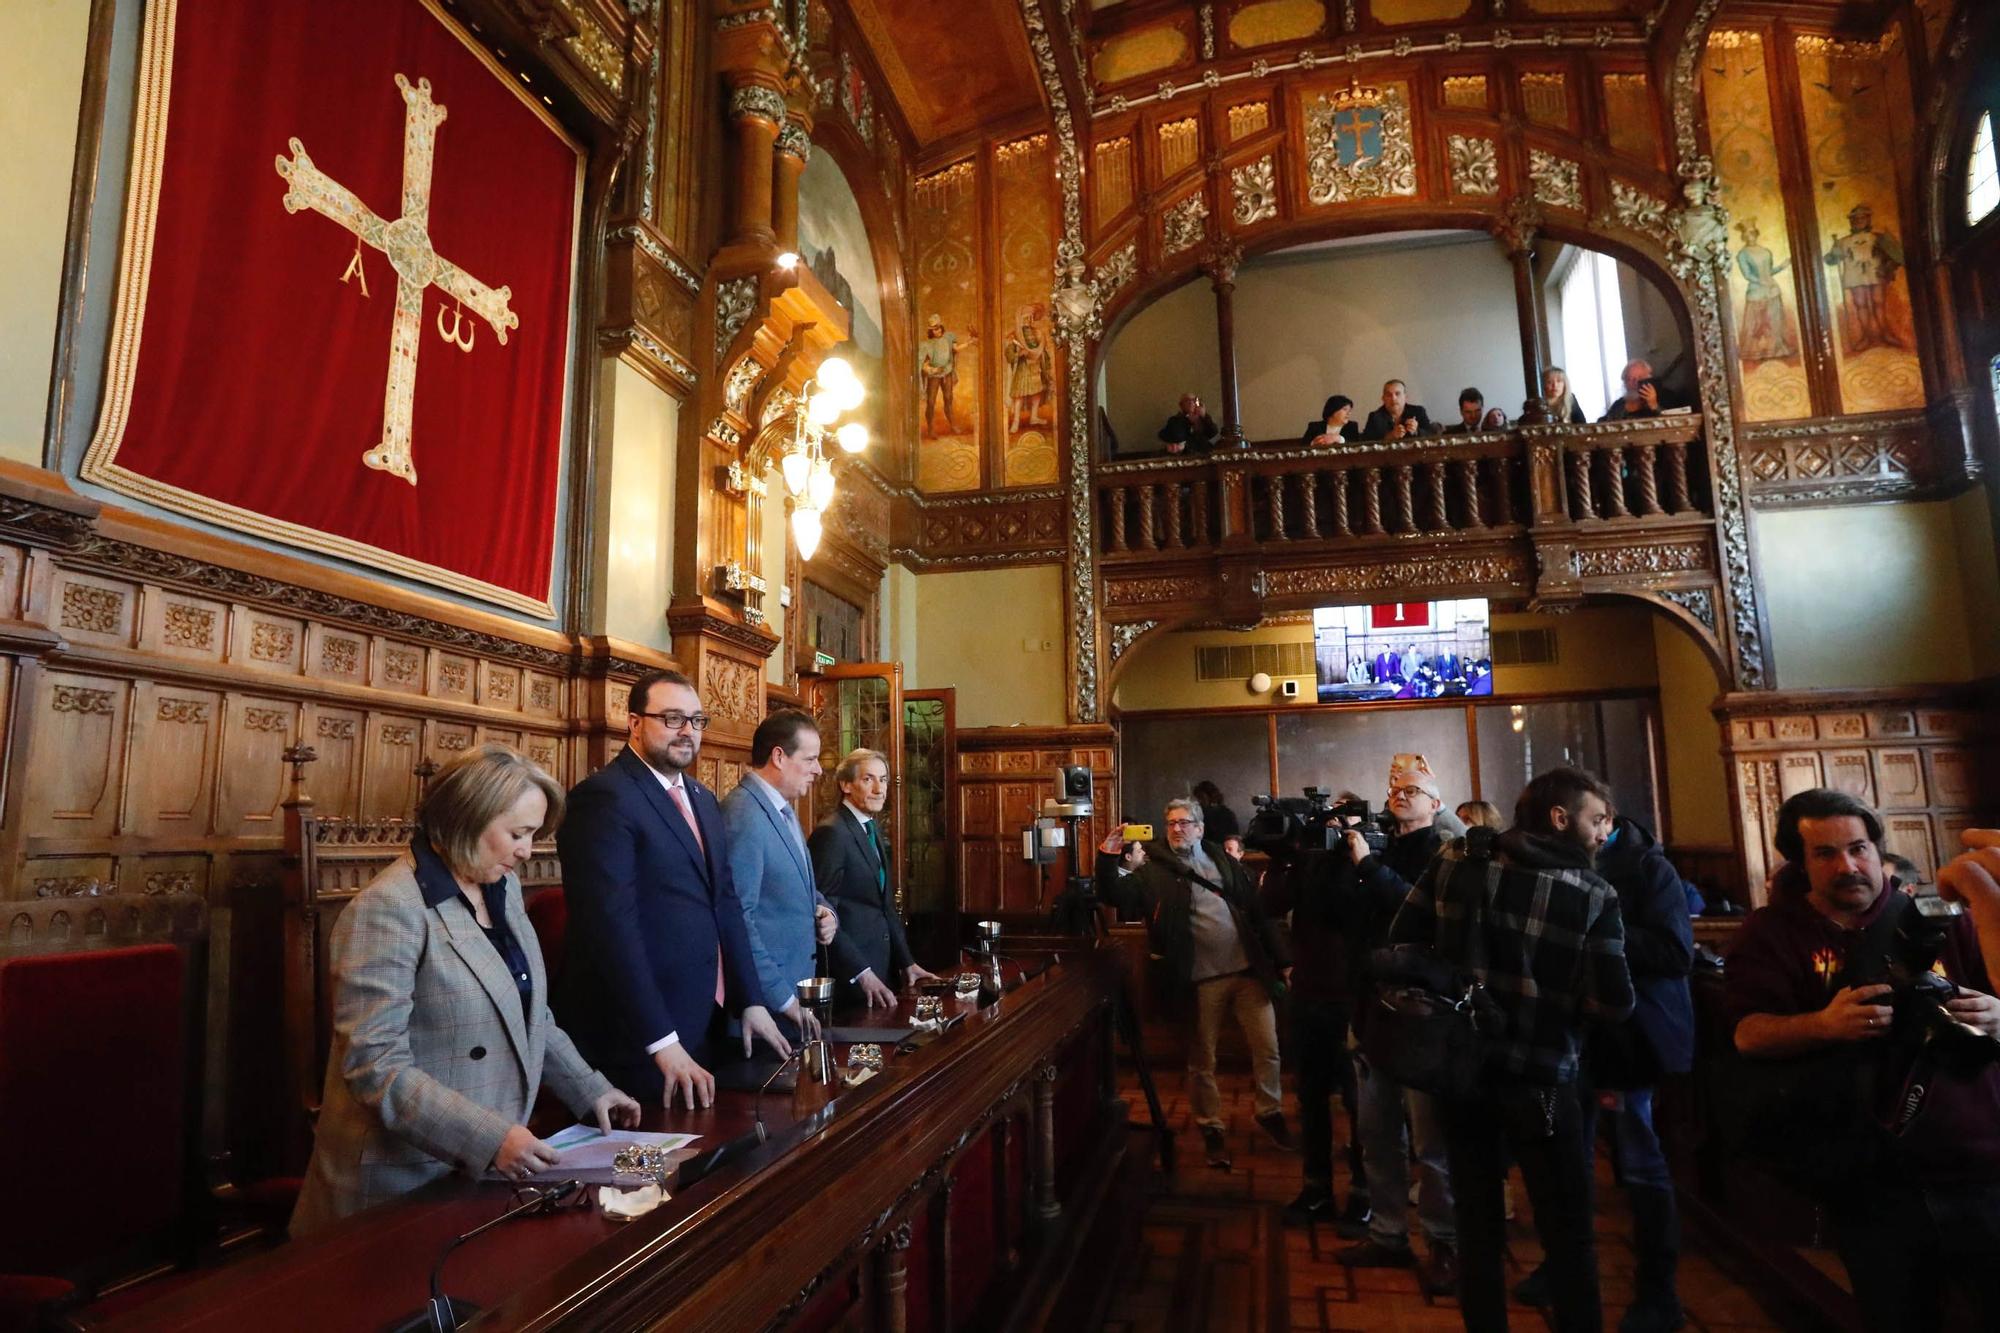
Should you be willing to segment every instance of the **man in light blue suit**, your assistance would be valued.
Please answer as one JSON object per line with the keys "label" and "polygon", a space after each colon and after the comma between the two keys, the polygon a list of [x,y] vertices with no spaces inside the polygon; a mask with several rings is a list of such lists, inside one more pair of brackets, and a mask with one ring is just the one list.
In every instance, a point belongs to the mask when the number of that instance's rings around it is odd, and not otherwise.
{"label": "man in light blue suit", "polygon": [[792,1035],[818,1036],[817,1018],[800,1008],[795,989],[797,981],[819,975],[814,944],[831,940],[838,918],[816,888],[809,851],[792,803],[806,795],[819,773],[820,738],[811,716],[796,710],[781,710],[762,720],[752,737],[751,769],[721,803],[731,874],[741,900],[759,987],[773,1012],[789,1022]]}

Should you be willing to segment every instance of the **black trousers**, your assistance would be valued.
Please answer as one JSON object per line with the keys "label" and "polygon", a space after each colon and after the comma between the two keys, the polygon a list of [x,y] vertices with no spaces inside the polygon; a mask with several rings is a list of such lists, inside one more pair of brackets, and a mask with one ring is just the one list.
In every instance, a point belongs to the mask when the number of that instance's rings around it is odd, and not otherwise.
{"label": "black trousers", "polygon": [[1347,1003],[1295,996],[1291,998],[1292,1047],[1297,1063],[1296,1081],[1302,1132],[1303,1172],[1305,1183],[1331,1189],[1333,1177],[1331,1100],[1338,1093],[1346,1110],[1349,1129],[1347,1155],[1351,1191],[1366,1192],[1357,1121],[1355,1069],[1347,1044],[1351,1013]]}
{"label": "black trousers", "polygon": [[1944,1292],[1958,1285],[1970,1298],[1975,1316],[1973,1328],[2000,1328],[2000,1205],[2000,1184],[1970,1184],[1929,1188],[1910,1183],[1885,1181],[1858,1191],[1846,1205],[1831,1210],[1832,1234],[1870,1333],[1935,1330],[1942,1326]]}
{"label": "black trousers", "polygon": [[1591,1156],[1585,1149],[1581,1111],[1573,1087],[1554,1090],[1553,1135],[1525,1132],[1522,1122],[1538,1118],[1517,1113],[1532,1090],[1517,1085],[1500,1087],[1478,1100],[1443,1103],[1450,1171],[1457,1212],[1462,1315],[1468,1333],[1507,1333],[1506,1285],[1503,1267],[1505,1234],[1503,1186],[1510,1159],[1522,1169],[1550,1280],[1555,1328],[1561,1333],[1597,1333],[1602,1320],[1594,1240]]}

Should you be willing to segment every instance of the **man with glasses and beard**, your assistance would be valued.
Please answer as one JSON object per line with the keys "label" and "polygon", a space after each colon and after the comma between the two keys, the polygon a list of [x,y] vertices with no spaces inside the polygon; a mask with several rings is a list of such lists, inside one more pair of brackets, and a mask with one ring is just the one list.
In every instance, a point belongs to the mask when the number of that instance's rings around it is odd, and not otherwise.
{"label": "man with glasses and beard", "polygon": [[639,677],[628,696],[628,745],[609,765],[584,779],[568,794],[569,813],[557,835],[569,919],[566,961],[554,1010],[587,1059],[623,1087],[671,1106],[677,1092],[689,1108],[712,1105],[711,1050],[730,1010],[740,1014],[744,1055],[756,1037],[782,1056],[791,1051],[769,1012],[790,997],[766,997],[759,984],[741,905],[732,879],[724,827],[716,797],[690,775],[708,720],[691,680],[676,671],[655,671]]}
{"label": "man with glasses and beard", "polygon": [[1215,1072],[1216,1047],[1224,1013],[1233,1012],[1249,1044],[1255,1090],[1255,1121],[1280,1148],[1290,1149],[1293,1141],[1283,1116],[1280,1065],[1273,994],[1291,969],[1282,938],[1249,885],[1240,864],[1217,843],[1205,841],[1202,807],[1190,799],[1169,800],[1165,812],[1166,840],[1147,844],[1144,862],[1120,874],[1126,846],[1121,832],[1114,831],[1100,843],[1094,885],[1100,898],[1147,922],[1152,951],[1163,959],[1171,1000],[1195,1002],[1195,1025],[1188,1046],[1188,1096],[1211,1166],[1226,1170],[1231,1164],[1222,1132],[1225,1126]]}
{"label": "man with glasses and beard", "polygon": [[1591,868],[1612,824],[1611,793],[1602,780],[1581,770],[1560,767],[1535,777],[1517,802],[1514,827],[1498,835],[1479,827],[1444,848],[1407,897],[1390,931],[1391,945],[1428,945],[1443,964],[1479,982],[1496,1012],[1484,1030],[1484,1085],[1474,1098],[1441,1100],[1457,1207],[1462,1320],[1473,1333],[1506,1333],[1503,1186],[1510,1152],[1523,1171],[1546,1261],[1556,1329],[1597,1330],[1601,1321],[1592,1214],[1592,1167],[1575,1090],[1583,1030],[1589,1020],[1621,1022],[1631,1014],[1635,997],[1623,950],[1624,932],[1616,892]]}
{"label": "man with glasses and beard", "polygon": [[[1934,1329],[1944,1325],[1943,1292],[1962,1284],[1975,1304],[1974,1327],[2000,1325],[2000,1063],[1990,1043],[2000,1036],[2000,1008],[1975,926],[1981,912],[1944,919],[1933,966],[1946,980],[1927,1033],[1921,999],[1908,982],[1904,1001],[1889,982],[1889,958],[1923,913],[1914,899],[1892,890],[1882,864],[1883,821],[1870,807],[1842,791],[1812,789],[1794,794],[1780,809],[1774,841],[1785,862],[1771,884],[1771,902],[1747,918],[1728,957],[1726,993],[1736,1049],[1753,1063],[1853,1053],[1842,1084],[1904,1090],[1895,1103],[1900,1126],[1857,1144],[1858,1160],[1831,1164],[1838,1182],[1822,1202],[1865,1323],[1870,1330]],[[1977,852],[1949,866],[1941,879],[1950,894],[1984,908],[1967,877],[1979,860]],[[1965,1067],[1941,1058],[1919,1065],[1918,1050],[1946,1051],[1946,1041],[1960,1050],[1986,1048]],[[1801,1123],[1790,1135],[1796,1143],[1819,1143],[1818,1127]]]}

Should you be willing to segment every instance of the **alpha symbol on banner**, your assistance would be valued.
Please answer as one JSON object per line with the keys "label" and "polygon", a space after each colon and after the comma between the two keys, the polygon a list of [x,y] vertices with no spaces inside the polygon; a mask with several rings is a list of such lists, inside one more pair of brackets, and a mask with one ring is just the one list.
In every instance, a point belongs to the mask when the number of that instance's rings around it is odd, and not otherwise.
{"label": "alpha symbol on banner", "polygon": [[[349,271],[359,271],[360,242],[382,251],[399,277],[384,403],[383,440],[362,455],[363,463],[416,484],[417,476],[412,457],[411,419],[424,292],[433,284],[490,325],[502,346],[520,319],[509,307],[510,287],[489,288],[435,252],[427,231],[430,190],[437,127],[446,119],[447,108],[433,101],[428,78],[413,85],[399,72],[394,79],[406,106],[401,216],[388,222],[373,213],[353,193],[318,170],[296,137],[289,140],[292,158],[277,157],[276,170],[289,184],[282,204],[289,214],[306,207],[340,224],[357,237],[357,253]],[[451,332],[446,332],[443,309],[439,309],[439,335],[469,354],[474,326],[455,308]]]}

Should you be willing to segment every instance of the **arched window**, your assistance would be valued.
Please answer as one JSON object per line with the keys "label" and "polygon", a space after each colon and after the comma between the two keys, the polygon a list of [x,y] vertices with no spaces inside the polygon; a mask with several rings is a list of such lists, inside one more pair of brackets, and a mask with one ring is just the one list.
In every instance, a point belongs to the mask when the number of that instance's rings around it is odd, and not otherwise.
{"label": "arched window", "polygon": [[1996,153],[1993,112],[1988,111],[1981,114],[1975,131],[1967,169],[1966,203],[1968,224],[1976,225],[2000,206],[2000,157]]}

